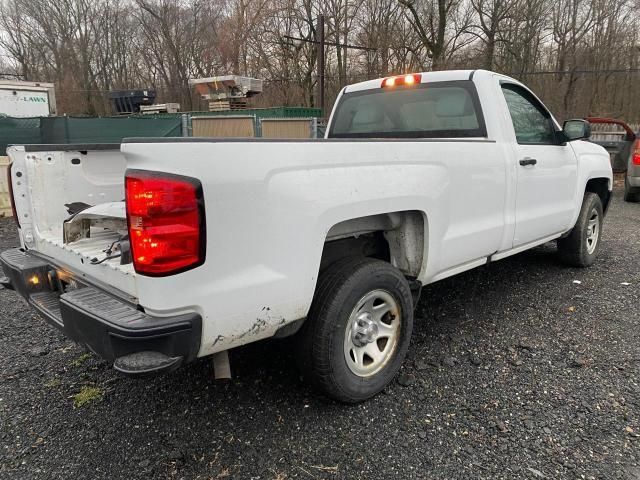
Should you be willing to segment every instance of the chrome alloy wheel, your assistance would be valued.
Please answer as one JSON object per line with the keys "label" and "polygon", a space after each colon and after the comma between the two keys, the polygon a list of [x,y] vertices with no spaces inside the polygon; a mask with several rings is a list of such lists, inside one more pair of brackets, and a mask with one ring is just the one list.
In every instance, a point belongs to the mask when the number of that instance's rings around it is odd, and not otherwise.
{"label": "chrome alloy wheel", "polygon": [[377,373],[389,362],[395,352],[400,334],[401,311],[399,305],[391,294],[384,290],[374,290],[365,295],[356,305],[348,320],[344,342],[344,350],[345,360],[351,372],[360,377],[368,377]]}
{"label": "chrome alloy wheel", "polygon": [[599,219],[599,215],[596,209],[592,209],[588,222],[586,235],[587,249],[588,254],[593,254],[596,248],[599,238],[599,232],[600,228]]}

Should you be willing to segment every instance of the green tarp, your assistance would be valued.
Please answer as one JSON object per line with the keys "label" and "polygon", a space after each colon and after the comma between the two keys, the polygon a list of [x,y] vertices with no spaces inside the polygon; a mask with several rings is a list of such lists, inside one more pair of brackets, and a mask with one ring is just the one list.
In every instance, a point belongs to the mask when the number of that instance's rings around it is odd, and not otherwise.
{"label": "green tarp", "polygon": [[90,117],[48,117],[24,118],[0,117],[0,154],[5,155],[7,145],[18,144],[54,144],[77,143],[118,143],[127,137],[177,137],[182,136],[181,116],[172,117],[148,115],[147,116],[111,117],[98,118]]}
{"label": "green tarp", "polygon": [[28,144],[41,143],[40,128],[40,118],[22,118],[0,117],[0,156],[6,155],[6,146],[13,144]]}
{"label": "green tarp", "polygon": [[236,111],[210,112],[192,112],[171,114],[141,115],[114,117],[75,117],[71,116],[57,117],[14,118],[0,116],[0,155],[5,155],[7,145],[41,144],[96,143],[120,143],[124,137],[176,137],[186,136],[190,133],[182,131],[182,116],[187,116],[187,125],[190,125],[190,116],[252,115],[257,119],[266,118],[308,118],[320,116],[320,109],[297,107],[275,107]]}

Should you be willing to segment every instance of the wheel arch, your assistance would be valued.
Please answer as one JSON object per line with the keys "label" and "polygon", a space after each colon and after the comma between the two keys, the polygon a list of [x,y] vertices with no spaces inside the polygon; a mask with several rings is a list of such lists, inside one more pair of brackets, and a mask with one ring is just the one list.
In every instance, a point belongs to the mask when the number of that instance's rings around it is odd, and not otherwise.
{"label": "wheel arch", "polygon": [[588,180],[585,187],[585,193],[589,192],[597,194],[600,197],[605,215],[608,209],[611,197],[610,183],[610,179],[605,177],[596,177]]}
{"label": "wheel arch", "polygon": [[428,219],[424,212],[416,210],[388,212],[347,219],[333,225],[328,231],[325,239],[320,266],[320,271],[340,258],[351,255],[371,256],[385,260],[398,269],[407,277],[416,278],[420,277],[426,267],[428,251]]}

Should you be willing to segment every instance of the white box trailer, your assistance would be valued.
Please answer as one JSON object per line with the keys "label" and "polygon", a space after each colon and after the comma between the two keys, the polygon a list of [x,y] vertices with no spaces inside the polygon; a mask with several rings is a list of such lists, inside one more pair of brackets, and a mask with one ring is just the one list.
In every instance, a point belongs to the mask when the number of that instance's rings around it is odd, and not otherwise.
{"label": "white box trailer", "polygon": [[32,117],[56,115],[56,105],[54,83],[15,81],[0,80],[0,115],[4,115],[12,117]]}

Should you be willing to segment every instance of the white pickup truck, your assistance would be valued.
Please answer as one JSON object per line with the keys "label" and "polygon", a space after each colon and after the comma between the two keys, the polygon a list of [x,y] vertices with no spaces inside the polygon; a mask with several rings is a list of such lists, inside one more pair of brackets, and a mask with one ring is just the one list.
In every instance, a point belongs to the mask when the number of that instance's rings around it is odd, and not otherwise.
{"label": "white pickup truck", "polygon": [[327,395],[344,402],[364,401],[384,388],[399,370],[411,337],[414,307],[422,286],[555,239],[561,258],[571,266],[591,265],[598,253],[603,223],[613,186],[609,156],[602,147],[580,140],[589,137],[589,124],[581,120],[566,121],[562,129],[538,98],[521,83],[499,74],[478,70],[433,72],[378,79],[344,87],[336,101],[324,140],[213,139],[197,138],[129,139],[118,145],[30,145],[9,147],[10,181],[22,247],[2,252],[3,284],[20,292],[47,320],[127,374],[138,375],[172,370],[197,358],[212,355],[224,365],[225,351],[256,340],[293,335],[302,374]]}

